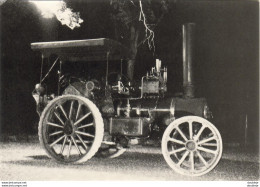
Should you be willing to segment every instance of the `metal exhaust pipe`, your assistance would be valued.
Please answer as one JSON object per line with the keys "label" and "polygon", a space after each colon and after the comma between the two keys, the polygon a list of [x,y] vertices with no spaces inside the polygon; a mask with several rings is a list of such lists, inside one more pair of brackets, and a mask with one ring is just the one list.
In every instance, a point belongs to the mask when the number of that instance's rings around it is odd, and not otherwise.
{"label": "metal exhaust pipe", "polygon": [[195,23],[187,23],[183,25],[183,83],[184,97],[187,98],[193,98],[194,96],[195,89],[194,87],[193,68],[193,61],[194,51],[195,27]]}

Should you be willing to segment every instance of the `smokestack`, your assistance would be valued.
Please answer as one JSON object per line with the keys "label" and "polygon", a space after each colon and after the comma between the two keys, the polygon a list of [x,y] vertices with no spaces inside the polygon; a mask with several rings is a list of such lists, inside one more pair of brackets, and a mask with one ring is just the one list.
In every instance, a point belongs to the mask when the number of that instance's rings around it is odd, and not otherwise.
{"label": "smokestack", "polygon": [[183,25],[183,81],[184,97],[189,98],[193,98],[194,96],[194,92],[195,88],[194,88],[193,69],[194,44],[195,28],[195,23],[187,23]]}

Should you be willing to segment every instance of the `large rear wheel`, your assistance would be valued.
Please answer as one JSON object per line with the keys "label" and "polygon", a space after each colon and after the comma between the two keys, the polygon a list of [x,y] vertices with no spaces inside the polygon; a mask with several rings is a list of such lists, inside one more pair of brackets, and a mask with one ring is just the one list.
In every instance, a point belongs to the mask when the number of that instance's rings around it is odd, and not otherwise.
{"label": "large rear wheel", "polygon": [[98,109],[94,103],[88,99],[81,96],[68,95],[64,95],[56,98],[49,103],[44,110],[41,116],[39,124],[39,136],[40,142],[49,156],[59,162],[67,163],[74,162],[84,162],[91,158],[98,150],[102,142],[104,131],[104,126],[102,117]]}
{"label": "large rear wheel", "polygon": [[212,170],[218,163],[222,155],[222,140],[219,132],[215,126],[211,123],[205,119],[200,117],[194,116],[186,116],[178,119],[172,122],[167,128],[164,133],[162,140],[162,152],[165,159],[168,164],[172,169],[178,173],[185,175],[192,176],[200,176],[205,174]]}

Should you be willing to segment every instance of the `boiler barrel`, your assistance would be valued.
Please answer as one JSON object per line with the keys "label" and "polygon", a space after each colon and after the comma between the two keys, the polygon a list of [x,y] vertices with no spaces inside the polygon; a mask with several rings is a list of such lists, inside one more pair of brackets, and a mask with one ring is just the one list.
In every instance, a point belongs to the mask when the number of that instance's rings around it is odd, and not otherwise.
{"label": "boiler barrel", "polygon": [[164,108],[168,108],[172,105],[174,105],[175,113],[176,117],[181,117],[181,115],[193,115],[203,117],[203,114],[205,105],[207,105],[207,102],[205,98],[183,98],[175,97],[173,98],[169,98],[162,100],[159,101],[157,105],[157,108],[160,109]]}
{"label": "boiler barrel", "polygon": [[[158,100],[152,99],[148,99],[134,100],[130,101],[131,108],[133,109],[138,107],[139,109],[144,111],[148,110],[152,112],[160,113],[164,114],[166,112],[170,112],[172,107],[174,107],[175,112],[178,116],[184,114],[185,115],[194,115],[203,117],[204,108],[207,104],[206,99],[204,98],[186,98],[174,97],[171,97],[167,98],[161,98]],[[120,107],[124,108],[126,104],[124,104]]]}

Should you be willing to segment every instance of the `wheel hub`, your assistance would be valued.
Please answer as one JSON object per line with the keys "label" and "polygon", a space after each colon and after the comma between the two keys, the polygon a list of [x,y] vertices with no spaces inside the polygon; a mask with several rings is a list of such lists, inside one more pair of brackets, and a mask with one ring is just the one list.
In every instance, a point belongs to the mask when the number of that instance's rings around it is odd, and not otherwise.
{"label": "wheel hub", "polygon": [[188,141],[186,144],[186,148],[190,151],[194,151],[196,148],[196,143],[193,141]]}
{"label": "wheel hub", "polygon": [[70,135],[73,134],[74,131],[73,124],[70,120],[67,120],[64,125],[64,132],[66,135]]}

